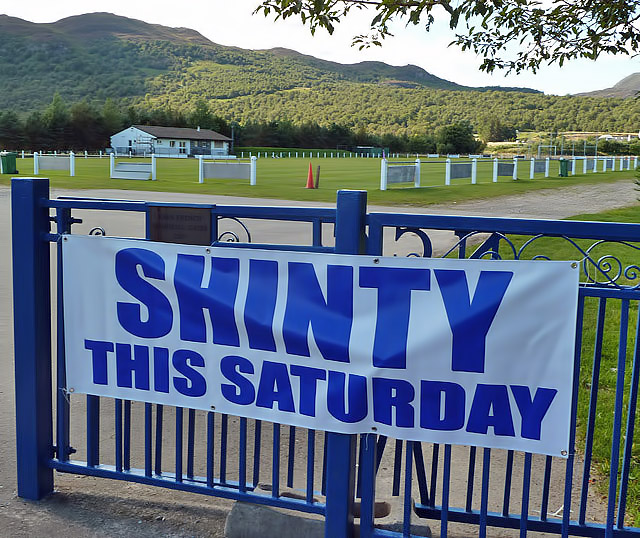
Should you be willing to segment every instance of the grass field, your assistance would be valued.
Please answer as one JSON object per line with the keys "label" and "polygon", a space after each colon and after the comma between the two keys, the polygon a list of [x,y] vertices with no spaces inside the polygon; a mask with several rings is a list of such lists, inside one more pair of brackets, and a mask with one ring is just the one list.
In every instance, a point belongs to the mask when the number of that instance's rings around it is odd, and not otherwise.
{"label": "grass field", "polygon": [[[388,191],[380,191],[380,159],[355,159],[317,158],[312,160],[299,158],[259,159],[257,163],[257,186],[250,187],[248,180],[205,180],[204,184],[198,184],[198,161],[194,159],[157,159],[157,182],[109,179],[109,158],[85,158],[78,157],[76,161],[76,176],[71,179],[66,171],[41,171],[40,177],[50,177],[52,187],[80,189],[106,188],[212,194],[310,201],[334,202],[337,189],[367,190],[369,203],[384,205],[407,205],[420,206],[437,203],[487,198],[535,190],[580,184],[608,182],[633,177],[634,171],[602,172],[558,178],[558,163],[552,163],[551,175],[556,177],[545,178],[539,173],[533,180],[529,179],[529,161],[520,161],[519,180],[515,181],[508,177],[499,177],[497,183],[492,182],[492,161],[478,161],[478,183],[472,186],[469,179],[455,179],[449,187],[444,186],[445,164],[440,158],[432,162],[425,159],[421,167],[421,188],[417,189],[411,184],[390,187]],[[311,161],[315,177],[317,167],[320,166],[320,184],[317,190],[305,189],[309,163]],[[21,176],[33,176],[33,159],[19,159],[16,164]],[[0,184],[9,184],[10,175],[0,176]]]}
{"label": "grass field", "polygon": [[[601,363],[599,371],[599,386],[596,413],[595,432],[592,451],[597,490],[603,495],[607,494],[608,474],[610,469],[616,381],[617,376],[621,311],[621,301],[609,298],[606,302]],[[584,454],[589,404],[589,392],[591,387],[597,322],[600,299],[588,297],[585,301],[583,330],[582,357],[579,382],[577,451]],[[640,447],[638,440],[639,416],[636,421],[635,440],[632,446],[632,451],[627,510],[627,522],[636,526],[640,525]],[[627,421],[629,397],[637,334],[638,312],[638,301],[632,301],[630,307],[626,351],[623,429]],[[640,259],[640,252],[636,246],[606,242],[591,252],[594,259],[608,255],[615,273],[616,264],[614,258],[620,260],[623,267],[638,266]],[[542,254],[556,260],[570,260],[583,257],[575,247],[562,238],[543,238],[536,241],[535,252],[531,252],[528,257],[537,254]],[[639,223],[640,219],[640,206],[636,206],[592,214],[576,215],[569,220]],[[593,244],[593,240],[579,240],[575,242],[584,249]],[[620,443],[620,467],[624,450],[625,437],[623,433]],[[637,285],[640,280],[630,280],[623,278],[619,283],[629,285]],[[516,246],[521,246],[525,240],[516,236],[512,238]],[[504,248],[505,257],[510,258],[510,249]]]}

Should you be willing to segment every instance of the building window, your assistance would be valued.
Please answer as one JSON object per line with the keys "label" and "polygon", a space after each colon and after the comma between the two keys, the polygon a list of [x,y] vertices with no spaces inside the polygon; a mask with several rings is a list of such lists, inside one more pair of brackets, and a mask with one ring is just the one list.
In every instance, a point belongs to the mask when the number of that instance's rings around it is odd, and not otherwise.
{"label": "building window", "polygon": [[179,141],[179,153],[182,154],[186,154],[186,143],[185,141],[181,141],[180,143]]}
{"label": "building window", "polygon": [[170,146],[171,148],[175,147],[175,141],[173,140],[170,141]]}

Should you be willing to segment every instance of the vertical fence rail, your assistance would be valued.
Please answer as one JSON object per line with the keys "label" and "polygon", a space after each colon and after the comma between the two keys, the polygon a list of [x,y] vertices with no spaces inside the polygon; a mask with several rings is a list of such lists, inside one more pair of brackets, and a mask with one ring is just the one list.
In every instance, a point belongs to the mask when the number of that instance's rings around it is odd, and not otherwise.
{"label": "vertical fence rail", "polygon": [[[325,534],[326,538],[347,538],[353,535],[353,509],[355,482],[355,468],[356,436],[336,433],[327,433],[326,513]],[[365,244],[364,237],[366,214],[366,191],[338,191],[335,232],[335,252],[341,254],[357,254],[362,252]]]}
{"label": "vertical fence rail", "polygon": [[[66,392],[66,383],[64,333],[63,284],[62,242],[58,242],[57,247],[57,295],[56,299],[57,309],[57,330],[58,336],[57,340],[56,383],[56,451],[58,459],[62,461],[68,461],[70,450],[70,406],[68,396]],[[71,209],[58,209],[56,213],[56,233],[69,233],[71,229]]]}
{"label": "vertical fence rail", "polygon": [[49,208],[44,202],[49,200],[49,180],[42,178],[12,178],[12,220],[14,321],[15,384],[17,463],[17,475],[18,496],[35,501],[53,492],[53,472],[48,463],[52,456],[52,402],[50,277],[50,247],[44,236],[50,231]]}

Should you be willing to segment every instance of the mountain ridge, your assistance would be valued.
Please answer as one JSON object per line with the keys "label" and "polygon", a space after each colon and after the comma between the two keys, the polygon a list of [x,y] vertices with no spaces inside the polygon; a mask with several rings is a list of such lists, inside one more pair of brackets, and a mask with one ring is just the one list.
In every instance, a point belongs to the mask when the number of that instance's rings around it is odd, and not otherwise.
{"label": "mountain ridge", "polygon": [[487,87],[471,88],[441,79],[414,65],[392,66],[377,61],[342,64],[305,55],[289,49],[249,50],[216,44],[194,30],[157,25],[101,12],[40,24],[0,15],[0,115],[11,111],[26,120],[31,114],[51,115],[54,95],[58,93],[69,115],[87,108],[100,109],[111,98],[110,107],[123,117],[156,121],[158,125],[185,123],[185,117],[204,105],[208,113],[229,122],[262,124],[267,134],[270,125],[301,125],[340,126],[364,133],[422,136],[443,126],[466,121],[476,127],[495,120],[519,130],[634,130],[640,122],[640,110],[632,100],[546,95],[534,90]]}
{"label": "mountain ridge", "polygon": [[[92,85],[85,81],[80,85],[97,92],[88,91],[83,95],[103,100],[108,92],[99,91],[100,87],[112,89],[116,98],[144,96],[143,87],[148,87],[150,75],[159,75],[159,72],[143,73],[149,70],[159,69],[169,76],[175,71],[200,60],[213,62],[208,68],[218,68],[217,64],[259,64],[254,59],[259,58],[279,62],[278,68],[282,70],[284,64],[308,71],[305,82],[330,80],[383,84],[390,86],[478,91],[486,89],[468,87],[438,77],[417,66],[392,66],[382,62],[368,61],[346,64],[321,59],[282,47],[263,50],[251,50],[217,44],[196,31],[186,28],[171,28],[104,12],[96,12],[64,18],[51,23],[36,23],[0,14],[0,53],[5,52],[5,63],[14,64],[33,59],[48,60],[59,71],[64,70],[64,62],[69,60],[69,68],[76,60],[81,69],[96,77],[109,79],[118,73],[107,64],[104,71],[89,68],[86,64],[111,57],[117,60],[129,57],[131,70],[123,75],[128,81],[137,80],[129,92],[113,87],[112,80]],[[19,104],[33,109],[46,103],[52,95],[49,90],[49,95],[40,99],[38,103],[29,102],[31,98],[18,100]],[[491,88],[485,90],[538,92],[528,88]],[[75,100],[84,96],[69,88],[68,97]],[[3,66],[0,58],[0,75],[13,71],[9,65]],[[11,101],[8,93],[3,100],[0,95],[0,109]],[[69,69],[69,79],[74,80],[74,73]],[[285,83],[283,89],[289,89],[294,86]],[[19,51],[16,58],[10,49]],[[125,61],[118,68],[126,69]]]}
{"label": "mountain ridge", "polygon": [[601,97],[608,97],[629,98],[638,96],[640,93],[640,72],[636,72],[622,79],[613,86],[609,88],[575,94],[578,96]]}

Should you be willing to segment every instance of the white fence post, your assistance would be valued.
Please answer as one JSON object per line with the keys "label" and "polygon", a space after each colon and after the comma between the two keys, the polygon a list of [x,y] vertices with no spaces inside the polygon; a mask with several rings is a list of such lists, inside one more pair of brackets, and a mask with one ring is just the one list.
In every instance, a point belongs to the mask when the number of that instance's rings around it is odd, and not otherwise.
{"label": "white fence post", "polygon": [[545,167],[545,177],[547,178],[549,177],[550,167],[550,158],[548,157],[546,158]]}
{"label": "white fence post", "polygon": [[587,160],[589,160],[585,157],[583,161],[583,174],[587,175]]}
{"label": "white fence post", "polygon": [[23,149],[22,152],[21,158],[24,159],[25,157],[25,152]]}
{"label": "white fence post", "polygon": [[99,153],[99,158],[101,159],[103,156],[103,152],[101,149]]}
{"label": "white fence post", "polygon": [[497,182],[498,180],[498,159],[496,158],[494,158],[493,169],[493,176],[492,180],[493,182]]}
{"label": "white fence post", "polygon": [[154,152],[151,156],[151,178],[154,182],[156,179],[156,156]]}
{"label": "white fence post", "polygon": [[381,167],[380,186],[380,190],[383,191],[387,190],[387,163],[386,159],[382,159],[381,162]]}
{"label": "white fence post", "polygon": [[517,174],[518,172],[518,160],[519,159],[515,158],[513,160],[514,167],[513,168],[513,174],[512,178],[513,180],[517,180],[518,178]]}
{"label": "white fence post", "polygon": [[[203,156],[199,154],[198,158],[199,162],[199,182],[200,184],[204,183],[204,175],[203,160]],[[252,157],[253,160],[256,157]]]}
{"label": "white fence post", "polygon": [[86,149],[84,152],[84,158],[87,159],[88,157],[88,153]]}
{"label": "white fence post", "polygon": [[33,156],[34,160],[34,175],[38,175],[39,173],[39,156],[38,152],[34,152]]}
{"label": "white fence post", "polygon": [[115,169],[115,156],[112,152],[110,155],[110,177],[113,177]]}
{"label": "white fence post", "polygon": [[421,163],[419,159],[416,159],[416,161],[415,168],[416,166],[414,181],[414,187],[420,187],[421,179],[420,173],[420,169]]}
{"label": "white fence post", "polygon": [[573,157],[572,158],[572,162],[571,160],[572,165],[571,170],[571,175],[576,175],[576,160],[575,156]]}
{"label": "white fence post", "polygon": [[69,158],[69,163],[70,177],[74,177],[75,175],[75,155],[73,151],[70,151]]}
{"label": "white fence post", "polygon": [[451,159],[447,158],[446,161],[445,181],[445,185],[449,187],[451,180]]}
{"label": "white fence post", "polygon": [[473,158],[472,160],[471,181],[472,185],[477,183],[477,158]]}
{"label": "white fence post", "polygon": [[250,176],[250,184],[251,186],[255,186],[257,181],[257,158],[255,157],[251,157]]}
{"label": "white fence post", "polygon": [[531,157],[530,162],[530,178],[531,180],[534,179],[535,169],[535,158],[533,157]]}
{"label": "white fence post", "polygon": [[638,168],[638,157],[636,156],[634,156],[634,170]]}

